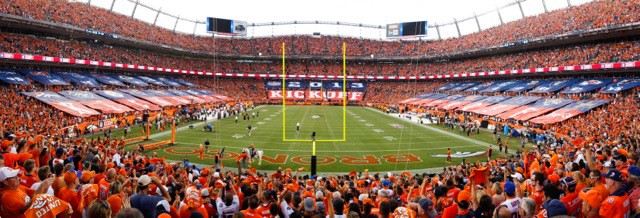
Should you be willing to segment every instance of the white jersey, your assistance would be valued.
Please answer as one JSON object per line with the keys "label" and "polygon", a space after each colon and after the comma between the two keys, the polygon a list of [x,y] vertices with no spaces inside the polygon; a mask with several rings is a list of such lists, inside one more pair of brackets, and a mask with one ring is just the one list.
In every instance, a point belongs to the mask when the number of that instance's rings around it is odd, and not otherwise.
{"label": "white jersey", "polygon": [[232,203],[230,206],[226,206],[221,197],[216,199],[216,203],[217,211],[219,215],[218,217],[221,218],[230,218],[232,217],[234,213],[239,211],[239,199],[237,195],[235,195],[234,194]]}
{"label": "white jersey", "polygon": [[290,216],[294,211],[287,203],[286,201],[282,201],[280,205],[280,208],[284,215],[284,217],[282,218],[289,218]]}
{"label": "white jersey", "polygon": [[509,209],[512,214],[514,213],[518,213],[519,208],[521,200],[519,197],[515,197],[515,198],[505,200],[500,206],[505,205]]}

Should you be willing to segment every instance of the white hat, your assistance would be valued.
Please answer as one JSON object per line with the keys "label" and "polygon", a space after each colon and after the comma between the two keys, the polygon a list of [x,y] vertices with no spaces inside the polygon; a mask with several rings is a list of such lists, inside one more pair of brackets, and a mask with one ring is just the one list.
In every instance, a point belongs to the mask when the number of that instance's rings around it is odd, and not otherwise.
{"label": "white hat", "polygon": [[146,186],[150,184],[151,182],[151,178],[147,175],[143,175],[138,179],[138,183],[142,186]]}
{"label": "white hat", "polygon": [[208,189],[205,188],[201,190],[201,193],[202,197],[208,197],[210,193],[209,193]]}
{"label": "white hat", "polygon": [[523,181],[524,179],[523,175],[521,173],[517,172],[518,173],[512,174],[512,178],[513,178],[519,181]]}
{"label": "white hat", "polygon": [[218,172],[214,172],[213,177],[215,178],[219,178],[220,177],[220,173]]}
{"label": "white hat", "polygon": [[3,167],[1,168],[0,169],[0,182],[2,182],[9,178],[12,178],[17,176],[19,172],[19,170],[14,170],[9,167]]}

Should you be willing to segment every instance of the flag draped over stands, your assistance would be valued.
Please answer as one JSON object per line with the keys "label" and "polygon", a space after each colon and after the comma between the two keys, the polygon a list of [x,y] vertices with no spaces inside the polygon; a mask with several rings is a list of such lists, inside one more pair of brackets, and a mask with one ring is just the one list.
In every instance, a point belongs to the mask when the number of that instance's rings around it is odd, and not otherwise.
{"label": "flag draped over stands", "polygon": [[640,79],[636,78],[621,78],[623,79],[619,79],[606,87],[600,92],[603,93],[618,93],[618,92],[634,88],[640,86]]}
{"label": "flag draped over stands", "polygon": [[445,104],[450,102],[453,100],[459,99],[465,97],[462,95],[452,95],[440,99],[429,102],[425,104],[424,105],[424,106],[431,107],[436,107],[439,105],[444,103]]}
{"label": "flag draped over stands", "polygon": [[531,105],[525,105],[505,112],[497,116],[498,117],[504,119],[514,119],[518,120],[525,121],[543,114],[547,113],[571,103],[576,102],[568,99],[555,98],[553,99],[540,99],[535,103]]}
{"label": "flag draped over stands", "polygon": [[579,81],[581,79],[570,79],[566,80],[562,80],[550,81],[546,84],[540,85],[531,91],[529,92],[534,93],[544,93],[555,92],[563,88],[571,85]]}
{"label": "flag draped over stands", "polygon": [[130,84],[135,86],[144,87],[149,86],[149,84],[132,76],[115,74],[116,75],[109,75],[119,80],[124,83]]}
{"label": "flag draped over stands", "polygon": [[177,87],[181,87],[182,85],[180,83],[176,82],[171,79],[162,77],[155,77],[155,79],[161,82],[170,86]]}
{"label": "flag draped over stands", "polygon": [[530,122],[542,124],[551,124],[563,121],[580,114],[584,113],[609,102],[609,100],[597,100],[595,101],[583,100],[568,105],[553,112],[549,114],[530,120]]}
{"label": "flag draped over stands", "polygon": [[63,79],[57,75],[50,73],[46,71],[23,70],[22,70],[18,71],[30,78],[42,84],[47,85],[56,85],[69,86],[70,84]]}
{"label": "flag draped over stands", "polygon": [[123,105],[104,98],[92,92],[86,91],[61,91],[57,93],[62,95],[71,100],[77,101],[86,106],[100,111],[105,114],[118,114],[133,111],[129,108]]}
{"label": "flag draped over stands", "polygon": [[183,92],[185,92],[193,96],[199,97],[198,98],[203,100],[208,103],[213,102],[218,102],[222,100],[217,99],[217,98],[206,95],[201,93],[194,90],[183,90]]}
{"label": "flag draped over stands", "polygon": [[154,95],[160,97],[165,100],[175,105],[186,105],[191,103],[191,100],[184,98],[176,96],[166,91],[162,90],[145,90],[148,94],[153,96]]}
{"label": "flag draped over stands", "polygon": [[200,98],[190,94],[184,91],[180,90],[168,90],[166,91],[176,96],[186,99],[190,101],[190,103],[209,103],[204,99]]}
{"label": "flag draped over stands", "polygon": [[113,90],[99,90],[97,91],[92,91],[95,93],[113,101],[117,102],[132,108],[136,110],[141,111],[147,110],[156,111],[161,110],[161,107],[158,106],[125,93]]}
{"label": "flag draped over stands", "polygon": [[520,93],[521,92],[527,91],[535,87],[549,83],[551,81],[545,80],[532,80],[530,81],[524,81],[517,85],[507,90],[507,91],[512,92]]}
{"label": "flag draped over stands", "polygon": [[481,84],[471,87],[470,88],[465,90],[465,91],[472,92],[477,92],[485,89],[491,86],[497,82],[493,81],[488,81],[490,82],[485,82]]}
{"label": "flag draped over stands", "polygon": [[576,93],[580,93],[589,92],[591,91],[605,86],[613,81],[613,79],[607,79],[585,79],[561,92],[559,93],[569,93],[567,94]]}
{"label": "flag draped over stands", "polygon": [[94,73],[88,73],[84,75],[86,75],[95,79],[101,83],[109,85],[119,86],[122,87],[126,87],[126,85],[120,81],[110,76],[102,74]]}
{"label": "flag draped over stands", "polygon": [[507,90],[521,83],[520,81],[504,81],[502,82],[497,82],[483,90],[479,91],[482,92],[498,92]]}
{"label": "flag draped over stands", "polygon": [[54,71],[55,73],[56,74],[63,78],[68,80],[73,83],[80,85],[83,85],[94,88],[101,87],[101,85],[99,82],[83,73],[72,72],[68,72]]}
{"label": "flag draped over stands", "polygon": [[1,80],[6,83],[11,84],[25,85],[29,85],[32,84],[28,81],[21,75],[13,71],[14,70],[1,69],[0,72],[0,80]]}
{"label": "flag draped over stands", "polygon": [[476,113],[485,115],[494,116],[496,115],[515,108],[524,105],[534,102],[541,98],[538,97],[528,96],[517,96],[519,97],[514,97],[507,100],[485,108],[478,108],[471,111]]}
{"label": "flag draped over stands", "polygon": [[208,90],[196,90],[196,91],[214,98],[219,99],[223,101],[232,101],[235,100],[226,96],[217,94]]}
{"label": "flag draped over stands", "polygon": [[161,97],[154,95],[151,94],[147,92],[139,90],[128,90],[122,89],[120,91],[134,96],[150,102],[154,104],[158,105],[162,107],[171,106],[175,106],[177,105],[172,102],[168,101]]}
{"label": "flag draped over stands", "polygon": [[423,99],[433,94],[424,94],[422,95],[414,96],[414,97],[407,99],[405,99],[397,103],[403,104],[406,104],[411,103],[418,100]]}
{"label": "flag draped over stands", "polygon": [[477,82],[468,82],[466,83],[462,83],[458,86],[452,88],[450,91],[461,91],[477,85],[481,83]]}
{"label": "flag draped over stands", "polygon": [[443,86],[436,89],[436,91],[440,92],[441,91],[446,91],[451,89],[460,85],[462,83],[453,82],[455,83],[449,83]]}
{"label": "flag draped over stands", "polygon": [[25,217],[51,218],[55,218],[58,215],[66,212],[70,206],[70,204],[52,195],[44,194],[36,194],[31,201],[33,202],[29,208],[24,212]]}
{"label": "flag draped over stands", "polygon": [[150,77],[144,76],[138,76],[136,77],[144,82],[158,86],[169,86],[162,82],[157,80]]}
{"label": "flag draped over stands", "polygon": [[491,97],[484,98],[474,102],[465,105],[457,109],[459,110],[467,112],[472,112],[473,110],[480,109],[487,107],[506,100],[511,98],[512,97],[504,96],[489,96]]}
{"label": "flag draped over stands", "polygon": [[444,94],[434,94],[432,95],[427,96],[421,100],[415,101],[411,104],[418,105],[424,105],[430,102],[449,96],[450,95]]}
{"label": "flag draped over stands", "polygon": [[81,117],[88,117],[94,115],[99,115],[100,113],[92,109],[86,107],[80,103],[76,101],[70,100],[56,93],[49,91],[43,92],[23,92],[23,94],[33,97],[43,102],[52,106],[57,109],[74,116]]}
{"label": "flag draped over stands", "polygon": [[439,107],[439,108],[447,110],[453,110],[457,108],[482,99],[486,98],[486,96],[474,95],[470,95],[472,96],[467,96],[463,98],[458,99],[448,102],[450,103],[441,104]]}
{"label": "flag draped over stands", "polygon": [[174,81],[186,86],[191,87],[196,87],[198,86],[194,84],[185,80],[181,79],[174,79]]}

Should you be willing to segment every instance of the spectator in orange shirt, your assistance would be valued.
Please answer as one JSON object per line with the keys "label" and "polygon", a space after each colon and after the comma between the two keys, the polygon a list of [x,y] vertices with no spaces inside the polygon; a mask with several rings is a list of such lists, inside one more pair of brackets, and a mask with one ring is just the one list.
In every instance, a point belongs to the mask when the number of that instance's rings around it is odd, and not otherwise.
{"label": "spectator in orange shirt", "polygon": [[72,218],[82,218],[82,212],[76,209],[80,206],[80,199],[76,189],[76,187],[79,183],[78,181],[77,174],[73,171],[68,171],[63,176],[66,186],[60,189],[56,197],[57,197],[69,203],[74,210],[72,214]]}
{"label": "spectator in orange shirt", "polygon": [[[2,184],[2,188],[4,189],[0,198],[0,206],[3,208],[4,216],[9,217],[26,218],[25,214],[24,214],[33,202],[29,199],[33,199],[34,195],[44,193],[51,185],[53,181],[53,177],[43,181],[41,186],[36,190],[30,189],[20,185],[20,183],[18,176],[19,170],[14,170],[8,167],[2,167],[0,170],[0,181]],[[70,215],[72,211],[68,211]]]}
{"label": "spectator in orange shirt", "polygon": [[581,212],[582,217],[598,217],[599,208],[600,208],[602,201],[602,197],[598,191],[593,189],[586,192],[581,192],[579,193],[579,197],[582,201],[582,205]]}
{"label": "spectator in orange shirt", "polygon": [[39,182],[39,178],[34,175],[35,167],[35,160],[31,159],[27,159],[24,163],[24,167],[25,171],[23,175],[21,176],[20,181],[20,185],[27,187],[31,187],[34,183]]}
{"label": "spectator in orange shirt", "polygon": [[606,186],[608,190],[611,194],[604,200],[601,206],[599,211],[599,215],[603,217],[627,217],[630,211],[630,207],[629,198],[626,192],[622,189],[623,177],[621,172],[615,169],[611,169],[607,174],[606,179]]}

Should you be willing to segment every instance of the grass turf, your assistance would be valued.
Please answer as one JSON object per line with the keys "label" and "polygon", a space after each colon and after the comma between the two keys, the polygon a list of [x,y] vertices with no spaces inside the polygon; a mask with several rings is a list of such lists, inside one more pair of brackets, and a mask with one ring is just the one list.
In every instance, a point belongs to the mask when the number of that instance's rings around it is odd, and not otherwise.
{"label": "grass turf", "polygon": [[[432,154],[445,154],[448,147],[454,151],[467,152],[486,151],[487,147],[425,128],[421,125],[410,123],[405,120],[383,114],[373,109],[358,107],[347,107],[346,124],[346,142],[317,142],[318,163],[324,163],[318,165],[318,172],[348,172],[353,170],[388,171],[413,170],[449,166],[445,158],[428,156]],[[233,116],[213,122],[215,132],[204,132],[201,124],[192,129],[184,128],[178,129],[176,145],[155,150],[160,157],[167,155],[167,159],[174,160],[189,158],[190,162],[208,165],[213,165],[213,154],[225,146],[224,166],[235,168],[235,155],[241,153],[241,149],[253,143],[258,150],[263,150],[265,156],[260,167],[255,161],[253,166],[261,170],[274,170],[279,167],[288,168],[309,167],[310,156],[312,147],[311,142],[283,142],[282,131],[282,106],[262,106],[248,112],[259,112],[259,116],[245,123],[240,115],[237,125]],[[286,139],[310,139],[311,132],[317,132],[316,140],[342,140],[343,128],[342,107],[328,106],[286,106]],[[469,138],[495,145],[492,133],[482,130],[480,135],[474,135]],[[202,161],[198,159],[198,147],[208,138],[212,145]],[[168,140],[171,132],[165,132],[155,137],[150,141]],[[520,142],[515,139],[509,139],[510,150],[520,146]],[[486,156],[464,158],[468,161],[486,161]],[[466,137],[460,130],[444,130],[450,133]],[[247,128],[250,123],[254,130],[249,137]],[[494,145],[494,157],[502,156]],[[118,137],[122,136],[122,131],[114,131],[113,136]],[[136,135],[140,133],[139,127],[135,127],[131,130]],[[428,125],[444,131],[443,125]],[[453,158],[453,163],[460,163],[463,158]],[[296,131],[296,125],[299,121],[301,128],[300,132]],[[132,150],[134,145],[127,148]],[[160,131],[152,131],[153,134]]]}

